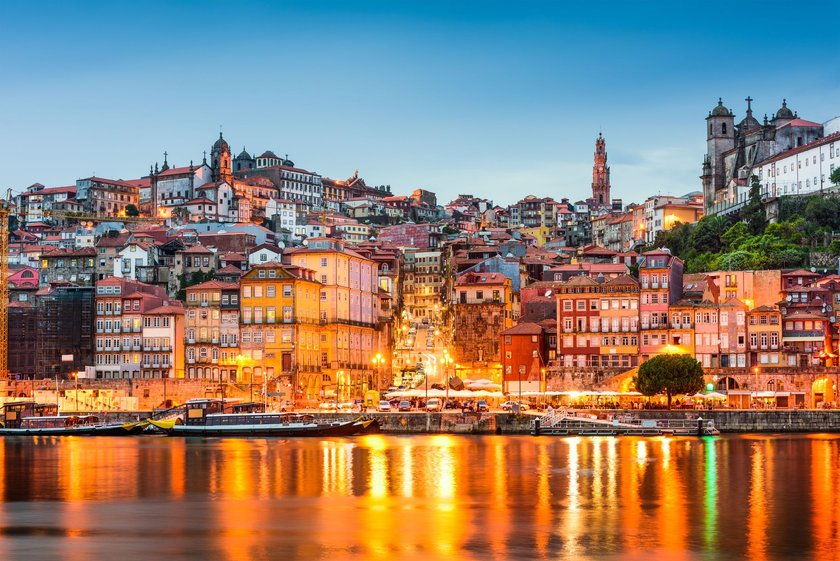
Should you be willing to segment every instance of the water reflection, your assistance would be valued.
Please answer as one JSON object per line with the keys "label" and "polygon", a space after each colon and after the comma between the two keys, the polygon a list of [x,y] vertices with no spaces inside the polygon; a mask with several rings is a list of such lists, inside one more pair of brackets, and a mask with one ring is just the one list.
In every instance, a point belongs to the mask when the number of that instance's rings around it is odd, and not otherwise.
{"label": "water reflection", "polygon": [[5,558],[121,559],[356,559],[750,559],[759,560],[832,558],[840,544],[840,496],[833,490],[840,463],[840,440],[833,436],[685,438],[565,438],[417,436],[397,437],[377,435],[351,440],[224,440],[48,438],[0,440],[0,554]]}

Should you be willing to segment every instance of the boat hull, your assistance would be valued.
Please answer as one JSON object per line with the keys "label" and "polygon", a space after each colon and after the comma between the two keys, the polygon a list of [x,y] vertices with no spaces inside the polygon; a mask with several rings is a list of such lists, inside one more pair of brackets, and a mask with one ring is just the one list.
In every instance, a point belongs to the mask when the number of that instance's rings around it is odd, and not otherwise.
{"label": "boat hull", "polygon": [[138,423],[105,425],[94,425],[70,427],[42,428],[0,428],[0,436],[127,436],[138,435],[142,433],[149,424],[145,422]]}
{"label": "boat hull", "polygon": [[270,424],[260,425],[221,425],[217,426],[193,425],[175,425],[164,431],[171,436],[198,437],[320,437],[351,436],[363,433],[371,429],[371,425],[360,421],[350,421],[350,422],[327,424],[302,424],[274,425]]}

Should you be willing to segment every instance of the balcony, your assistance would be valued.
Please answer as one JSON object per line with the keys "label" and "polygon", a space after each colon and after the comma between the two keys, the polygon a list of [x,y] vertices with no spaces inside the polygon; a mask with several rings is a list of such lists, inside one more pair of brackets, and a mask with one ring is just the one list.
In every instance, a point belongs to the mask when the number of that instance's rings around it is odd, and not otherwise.
{"label": "balcony", "polygon": [[219,339],[217,338],[212,338],[211,341],[211,343],[216,345],[219,344]]}
{"label": "balcony", "polygon": [[188,358],[186,362],[189,364],[195,364],[196,360],[193,358]]}
{"label": "balcony", "polygon": [[189,337],[186,339],[186,343],[189,344],[194,344],[196,343],[196,339],[193,337]]}
{"label": "balcony", "polygon": [[132,346],[132,350],[135,351],[140,351],[141,349],[141,345],[139,344],[133,344]]}

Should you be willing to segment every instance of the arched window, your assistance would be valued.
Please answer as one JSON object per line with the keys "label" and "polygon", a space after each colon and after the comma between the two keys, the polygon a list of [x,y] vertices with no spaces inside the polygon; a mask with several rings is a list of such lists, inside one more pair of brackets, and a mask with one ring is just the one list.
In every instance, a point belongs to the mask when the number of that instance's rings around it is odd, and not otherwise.
{"label": "arched window", "polygon": [[726,134],[727,132],[726,127],[726,123],[722,123],[722,134]]}

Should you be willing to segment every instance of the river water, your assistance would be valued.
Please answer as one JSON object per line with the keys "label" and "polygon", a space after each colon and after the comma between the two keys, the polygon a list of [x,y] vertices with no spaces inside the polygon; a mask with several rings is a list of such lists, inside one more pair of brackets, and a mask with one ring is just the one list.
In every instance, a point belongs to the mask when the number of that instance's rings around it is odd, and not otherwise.
{"label": "river water", "polygon": [[711,438],[580,438],[485,436],[369,436],[352,439],[184,439],[160,437],[112,438],[0,438],[0,558],[89,560],[224,559],[359,559],[625,559],[630,560],[833,559],[840,555],[840,437],[824,435],[794,436],[727,436]]}

